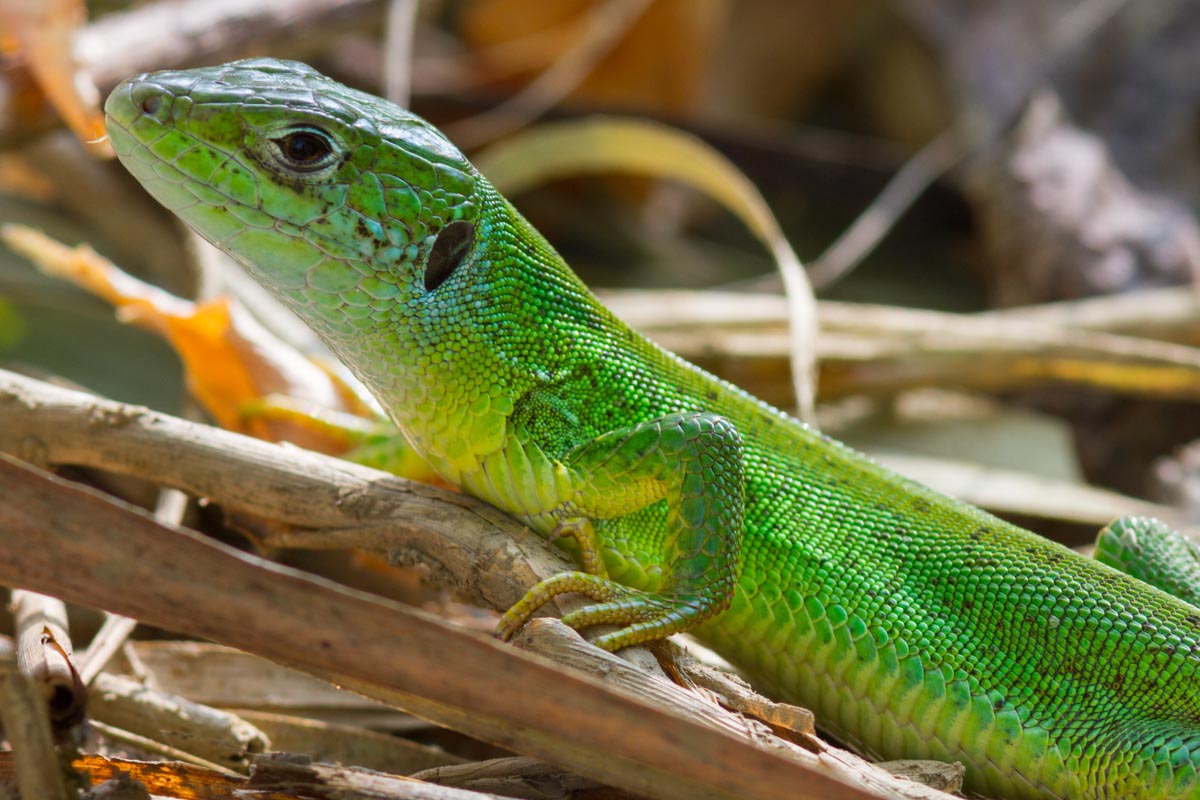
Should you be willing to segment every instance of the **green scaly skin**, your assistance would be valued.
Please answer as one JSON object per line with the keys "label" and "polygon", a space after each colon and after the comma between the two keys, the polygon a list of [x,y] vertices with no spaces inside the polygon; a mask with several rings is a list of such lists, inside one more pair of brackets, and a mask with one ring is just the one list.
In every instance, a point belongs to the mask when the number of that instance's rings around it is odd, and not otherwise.
{"label": "green scaly skin", "polygon": [[[557,254],[434,127],[394,105],[339,85],[301,64],[259,59],[206,69],[138,76],[118,87],[106,103],[110,136],[123,163],[161,202],[233,257],[311,326],[374,394],[415,449],[447,480],[510,512],[544,535],[574,538],[586,569],[539,584],[502,622],[508,635],[543,601],[561,591],[582,591],[596,602],[567,620],[579,628],[605,621],[625,627],[599,641],[611,649],[690,628],[775,695],[813,708],[824,728],[873,756],[962,760],[972,791],[1010,798],[1200,798],[1200,611],[1158,589],[882,469],[864,457],[646,341],[601,307]],[[1136,538],[1140,521],[1124,521],[1118,539]]]}

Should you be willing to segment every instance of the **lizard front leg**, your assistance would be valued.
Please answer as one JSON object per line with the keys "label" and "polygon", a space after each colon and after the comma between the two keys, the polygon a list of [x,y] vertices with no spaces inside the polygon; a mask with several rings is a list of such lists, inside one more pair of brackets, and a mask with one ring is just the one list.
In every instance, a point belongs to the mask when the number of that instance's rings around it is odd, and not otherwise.
{"label": "lizard front leg", "polygon": [[1104,528],[1097,537],[1094,556],[1097,560],[1160,589],[1200,609],[1200,545],[1155,518],[1130,516],[1117,519]]}
{"label": "lizard front leg", "polygon": [[[562,521],[555,535],[569,535],[578,543],[591,572],[562,572],[537,584],[501,618],[497,633],[509,639],[542,605],[561,593],[578,592],[597,602],[566,615],[562,621],[578,630],[601,624],[621,625],[620,629],[597,638],[595,645],[611,650],[666,637],[691,628],[729,608],[737,578],[743,521],[744,469],[741,437],[730,421],[709,413],[677,413],[606,433],[571,450],[562,461],[576,479],[575,494],[555,511]],[[662,576],[657,591],[641,591],[615,582],[601,575],[599,545],[591,520],[619,518],[662,500],[667,507],[662,549]]]}

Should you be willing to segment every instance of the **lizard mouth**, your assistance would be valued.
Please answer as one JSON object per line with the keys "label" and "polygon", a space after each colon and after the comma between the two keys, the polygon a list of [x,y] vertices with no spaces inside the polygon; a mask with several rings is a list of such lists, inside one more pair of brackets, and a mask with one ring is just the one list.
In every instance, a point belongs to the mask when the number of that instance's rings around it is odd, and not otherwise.
{"label": "lizard mouth", "polygon": [[[241,140],[246,126],[241,120],[208,100],[204,93],[196,94],[195,79],[180,71],[137,74],[118,85],[105,101],[106,129],[119,160],[156,199],[217,246],[251,222],[264,226],[285,223],[262,212],[262,194],[257,176],[245,159],[223,142]],[[228,89],[230,103],[239,100],[242,94],[234,86]],[[220,119],[214,119],[214,110],[221,111]]]}
{"label": "lizard mouth", "polygon": [[160,203],[183,213],[197,204],[197,197],[187,188],[196,181],[178,167],[179,156],[198,144],[177,126],[178,97],[167,87],[146,73],[124,81],[112,91],[105,102],[106,130],[119,161]]}

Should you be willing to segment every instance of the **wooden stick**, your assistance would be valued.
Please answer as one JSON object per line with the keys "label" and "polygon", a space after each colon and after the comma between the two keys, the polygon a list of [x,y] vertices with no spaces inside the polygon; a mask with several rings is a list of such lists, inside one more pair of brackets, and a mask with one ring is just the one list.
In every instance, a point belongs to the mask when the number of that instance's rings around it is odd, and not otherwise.
{"label": "wooden stick", "polygon": [[[74,463],[140,476],[216,499],[229,507],[257,512],[292,524],[313,526],[271,540],[271,544],[328,544],[328,540],[380,549],[396,560],[416,558],[440,565],[477,601],[505,609],[531,582],[570,566],[539,539],[496,510],[470,498],[410,482],[310,452],[270,444],[0,372],[0,450],[23,453],[44,463]],[[558,752],[574,735],[574,725],[555,734],[526,730],[515,741],[512,720],[328,669],[301,667],[360,693],[481,738],[509,746],[526,741],[533,756]],[[829,747],[813,765],[857,782],[872,780],[884,795],[911,797],[944,797],[913,783],[862,778],[863,761]],[[650,704],[695,720],[698,710],[670,693],[659,693]],[[722,718],[725,735],[746,736],[746,720],[728,714]],[[795,709],[788,724],[779,727],[803,727],[803,711]],[[787,753],[807,764],[813,755],[794,748]],[[511,687],[504,680],[494,691],[507,694]],[[441,663],[425,667],[433,674],[445,670]],[[254,647],[236,646],[271,657]],[[630,720],[632,727],[643,726],[643,720]],[[5,488],[0,480],[0,503]]]}
{"label": "wooden stick", "polygon": [[6,737],[14,745],[12,754],[18,786],[22,797],[49,800],[67,800],[67,791],[52,736],[49,715],[40,693],[32,681],[19,671],[15,658],[0,659],[0,719],[3,723]]}
{"label": "wooden stick", "polygon": [[268,737],[251,723],[230,712],[194,702],[180,696],[156,690],[127,677],[102,672],[92,685],[91,715],[96,720],[136,735],[140,735],[222,766],[244,771],[255,755],[270,749]]}
{"label": "wooden stick", "polygon": [[17,636],[17,664],[21,672],[37,686],[47,707],[53,729],[62,731],[82,721],[86,713],[87,691],[73,663],[73,647],[69,637],[66,606],[58,599],[27,591],[13,590],[11,602]]}
{"label": "wooden stick", "polygon": [[364,800],[506,800],[501,795],[430,783],[405,777],[390,775],[348,766],[318,763],[307,757],[280,753],[256,757],[251,776],[246,787],[248,796],[256,792],[277,790],[295,792],[302,797],[352,798]]}
{"label": "wooden stick", "polygon": [[491,506],[461,494],[424,485],[305,450],[268,443],[46,383],[0,370],[0,450],[36,464],[71,464],[138,477],[214,500],[228,509],[285,524],[286,530],[264,543],[273,547],[361,547],[380,551],[397,563],[426,563],[437,583],[454,586],[466,599],[501,610],[514,604],[534,582],[574,567],[531,532]]}
{"label": "wooden stick", "polygon": [[[1081,301],[1072,305],[968,315],[876,305],[823,302],[819,307],[820,334],[816,350],[821,368],[821,398],[827,400],[858,394],[892,395],[911,388],[930,386],[996,391],[1020,389],[1052,382],[1078,383],[1104,391],[1189,400],[1200,398],[1200,348],[1100,330],[1097,312],[1107,308],[1121,313],[1115,328],[1181,337],[1196,333],[1197,294],[1188,288],[1146,294],[1147,302],[1163,297],[1172,315],[1161,327],[1148,326],[1160,307],[1146,305],[1138,315],[1133,302]],[[787,309],[782,297],[721,292],[628,290],[603,292],[602,299],[617,315],[666,348],[741,385],[754,386],[756,394],[773,403],[785,402],[788,343],[786,332]]]}
{"label": "wooden stick", "polygon": [[827,763],[809,752],[759,749],[747,740],[693,721],[684,715],[611,690],[577,670],[559,667],[488,638],[460,630],[430,615],[319,580],[160,523],[146,514],[3,456],[0,461],[0,583],[22,586],[227,644],[315,672],[346,677],[356,689],[376,687],[415,699],[421,715],[439,723],[464,725],[494,742],[633,792],[660,798],[773,798],[786,789],[794,798],[858,800],[878,795],[831,777]]}

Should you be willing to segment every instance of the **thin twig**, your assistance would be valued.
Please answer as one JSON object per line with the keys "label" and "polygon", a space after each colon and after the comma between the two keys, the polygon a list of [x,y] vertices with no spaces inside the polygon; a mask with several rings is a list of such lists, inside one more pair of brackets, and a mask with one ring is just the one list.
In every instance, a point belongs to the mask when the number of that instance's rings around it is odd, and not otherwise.
{"label": "thin twig", "polygon": [[271,748],[269,739],[261,730],[233,713],[188,700],[180,696],[150,688],[130,678],[103,672],[92,686],[92,719],[135,735],[151,738],[161,744],[190,754],[206,763],[216,763],[235,770],[244,770],[253,756]]}
{"label": "thin twig", "polygon": [[583,80],[649,7],[653,0],[605,0],[590,12],[581,41],[515,95],[495,108],[447,127],[446,132],[449,138],[462,148],[468,150],[501,137],[529,123],[559,102]]}
{"label": "thin twig", "polygon": [[[79,664],[79,676],[84,685],[90,685],[116,653],[120,650],[136,628],[138,621],[106,612],[104,621],[100,629],[94,637]],[[155,511],[155,518],[166,524],[176,525],[182,522],[190,499],[185,493],[174,489],[163,489],[159,493]]]}
{"label": "thin twig", "polygon": [[113,741],[127,744],[149,753],[157,754],[171,760],[211,770],[225,777],[244,777],[241,773],[226,766],[208,761],[191,753],[166,744],[157,739],[130,732],[98,720],[90,722],[100,734]]}
{"label": "thin twig", "polygon": [[79,666],[79,676],[85,686],[91,684],[109,662],[124,645],[138,625],[136,620],[105,612],[103,623],[86,650]]}
{"label": "thin twig", "polygon": [[971,147],[955,125],[935,137],[906,162],[870,204],[808,268],[809,279],[815,288],[822,289],[838,281],[871,253],[904,213],[934,181],[960,161]]}
{"label": "thin twig", "polygon": [[395,104],[407,107],[410,101],[414,42],[418,6],[416,0],[389,0],[384,36],[384,74],[383,79],[384,97]]}
{"label": "thin twig", "polygon": [[1040,66],[1032,71],[1032,76],[1014,103],[999,114],[981,131],[977,115],[967,111],[961,111],[948,127],[923,147],[890,179],[881,192],[821,256],[811,262],[810,280],[817,289],[826,288],[849,273],[873,251],[904,213],[932,183],[967,157],[992,144],[1014,121],[1029,99],[1047,83],[1048,77],[1061,60],[1127,4],[1128,0],[1085,0],[1065,12],[1052,32],[1050,53]]}

